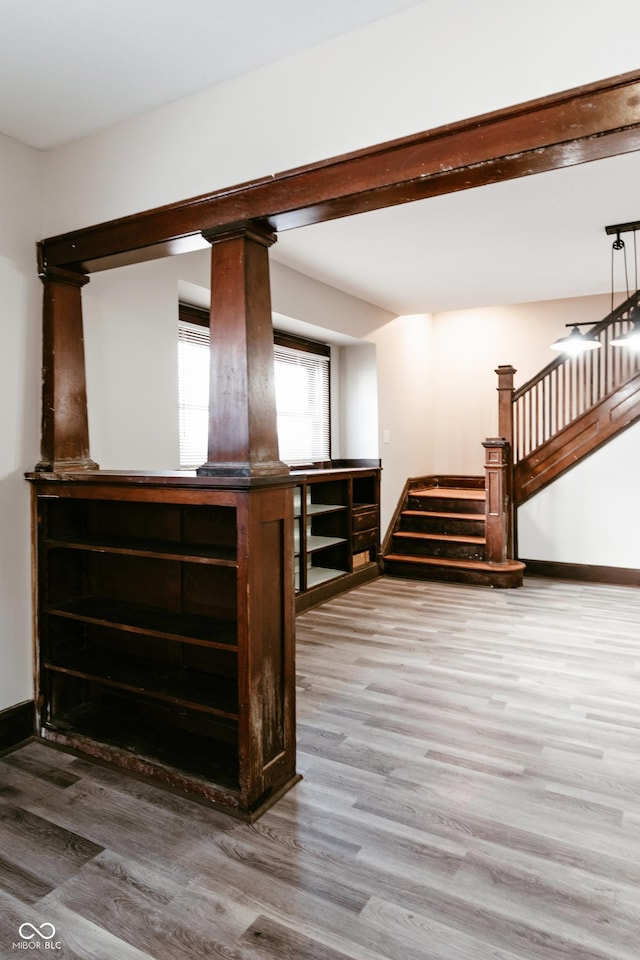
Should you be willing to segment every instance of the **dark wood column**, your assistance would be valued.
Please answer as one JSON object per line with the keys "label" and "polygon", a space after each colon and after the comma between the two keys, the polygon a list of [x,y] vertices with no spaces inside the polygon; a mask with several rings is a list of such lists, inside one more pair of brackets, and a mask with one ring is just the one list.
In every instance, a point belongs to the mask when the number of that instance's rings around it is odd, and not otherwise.
{"label": "dark wood column", "polygon": [[510,445],[508,441],[502,438],[488,438],[483,444],[485,455],[486,525],[485,531],[486,541],[486,557],[489,562],[500,563],[513,559],[513,538],[511,487]]}
{"label": "dark wood column", "polygon": [[256,477],[289,474],[289,467],[279,460],[275,396],[273,346],[268,249],[276,238],[270,230],[257,223],[245,222],[219,232],[215,231],[203,233],[212,246],[210,334],[211,339],[210,399],[208,462],[198,469],[199,475]]}
{"label": "dark wood column", "polygon": [[81,288],[90,280],[86,275],[59,268],[49,268],[40,272],[44,287],[43,304],[43,356],[41,460],[36,466],[36,471],[59,472],[97,469],[98,465],[90,459],[81,293]]}

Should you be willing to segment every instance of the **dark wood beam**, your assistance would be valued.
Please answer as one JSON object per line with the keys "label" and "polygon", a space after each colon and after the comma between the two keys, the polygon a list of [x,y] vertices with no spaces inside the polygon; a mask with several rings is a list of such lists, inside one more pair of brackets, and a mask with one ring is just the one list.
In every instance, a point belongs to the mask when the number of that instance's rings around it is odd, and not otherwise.
{"label": "dark wood beam", "polygon": [[160,257],[206,245],[201,233],[258,218],[276,232],[434,196],[583,163],[640,149],[640,71],[635,72],[519,105],[317,163],[45,240],[41,249],[46,264],[87,272]]}

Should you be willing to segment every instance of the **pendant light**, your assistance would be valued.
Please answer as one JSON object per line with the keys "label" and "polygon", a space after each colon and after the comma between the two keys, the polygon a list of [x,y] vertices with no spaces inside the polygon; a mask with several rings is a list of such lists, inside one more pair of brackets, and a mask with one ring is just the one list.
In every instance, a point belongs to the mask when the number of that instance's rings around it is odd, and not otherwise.
{"label": "pendant light", "polygon": [[611,346],[624,347],[635,353],[640,353],[640,309],[637,305],[630,309],[628,318],[632,325],[630,330],[626,334],[618,335],[615,339],[611,340]]}
{"label": "pendant light", "polygon": [[[629,285],[626,244],[621,237],[622,232],[633,232],[635,271],[635,289],[638,290],[638,262],[636,242],[636,232],[640,227],[640,220],[606,227],[605,232],[610,235],[615,234],[611,252],[611,314],[614,309],[614,292],[615,288],[614,275],[615,253],[622,252],[627,297],[629,301]],[[565,326],[573,328],[569,334],[556,340],[551,346],[552,350],[575,356],[588,351],[599,349],[602,345],[597,335],[591,331],[582,334],[578,328],[582,326],[595,326],[590,322],[566,323]],[[640,306],[636,303],[630,310],[628,316],[621,319],[630,322],[630,329],[609,342],[611,346],[624,347],[633,352],[640,353]]]}
{"label": "pendant light", "polygon": [[556,340],[551,346],[552,350],[565,353],[571,355],[577,355],[592,350],[601,348],[601,343],[593,333],[580,333],[579,326],[594,326],[590,321],[585,323],[569,323],[564,325],[572,328],[571,332],[567,335]]}
{"label": "pendant light", "polygon": [[[627,298],[629,298],[629,286],[627,265],[626,248],[624,242],[620,236],[620,232],[633,232],[633,238],[635,278],[635,288],[638,292],[638,256],[636,238],[636,232],[640,227],[640,221],[634,221],[604,228],[608,234],[617,234],[612,246],[611,277],[611,302],[613,311],[614,283],[614,256],[616,251],[624,250],[624,266],[627,291]],[[634,353],[640,353],[640,310],[637,303],[629,311],[627,319],[631,326],[626,333],[620,333],[610,341],[611,346],[623,347]]]}
{"label": "pendant light", "polygon": [[[624,347],[635,353],[640,353],[640,310],[637,304],[630,309],[628,317],[631,327],[625,334],[619,334],[615,339],[611,340],[611,345],[617,347]],[[638,261],[636,239],[636,228],[640,226],[638,222],[620,225],[620,230],[633,230],[635,276],[635,288],[638,289]],[[613,250],[624,248],[624,243],[620,238],[619,231],[613,245]],[[613,260],[612,262],[612,299],[613,297]],[[625,253],[625,275],[626,273],[626,251]]]}

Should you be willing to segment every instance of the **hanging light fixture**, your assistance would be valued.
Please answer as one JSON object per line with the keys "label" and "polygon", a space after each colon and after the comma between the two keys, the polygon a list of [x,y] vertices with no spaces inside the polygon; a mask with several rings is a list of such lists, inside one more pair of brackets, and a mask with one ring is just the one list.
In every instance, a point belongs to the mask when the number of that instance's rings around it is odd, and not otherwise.
{"label": "hanging light fixture", "polygon": [[551,349],[556,351],[574,355],[601,348],[601,343],[593,333],[580,333],[579,326],[594,326],[590,321],[585,323],[568,323],[564,325],[572,328],[571,332],[567,335],[558,339],[551,345]]}
{"label": "hanging light fixture", "polygon": [[[614,309],[614,270],[615,254],[622,251],[627,299],[633,301],[629,294],[629,283],[626,245],[620,234],[633,231],[635,271],[635,289],[638,290],[638,261],[636,241],[636,232],[640,227],[640,220],[606,227],[605,232],[610,235],[615,234],[611,254],[611,314]],[[556,340],[551,346],[552,350],[572,355],[577,355],[587,351],[599,349],[602,345],[594,332],[581,333],[578,328],[582,326],[595,326],[590,322],[583,323],[568,323],[564,326],[573,328],[569,334]],[[627,318],[622,314],[622,320],[626,320],[631,324],[630,329],[610,341],[610,346],[623,347],[640,354],[640,306],[637,301],[630,309]],[[635,295],[640,302],[640,292]]]}
{"label": "hanging light fixture", "polygon": [[[633,352],[640,352],[640,310],[637,304],[630,308],[628,320],[632,327],[624,334],[619,334],[615,339],[611,340],[611,346],[624,347]],[[636,238],[636,230],[640,225],[638,221],[606,228],[609,233],[615,231],[617,235],[612,247],[612,258],[615,250],[624,249],[624,243],[619,236],[621,231],[633,231],[635,275],[635,287],[638,291],[638,262]],[[612,304],[613,300],[613,259],[612,261]],[[625,276],[627,276],[626,251],[625,252]],[[627,297],[628,295],[628,277],[627,279]]]}
{"label": "hanging light fixture", "polygon": [[611,346],[624,347],[634,352],[640,352],[640,308],[636,305],[630,309],[628,318],[632,325],[630,330],[626,334],[618,335],[615,339],[611,340]]}
{"label": "hanging light fixture", "polygon": [[[607,234],[616,234],[616,238],[613,242],[612,247],[611,276],[611,304],[613,312],[614,282],[614,260],[615,252],[622,250],[624,254],[624,265],[627,294],[629,300],[629,285],[626,252],[625,244],[620,235],[623,232],[633,232],[634,261],[635,273],[635,288],[638,292],[638,256],[636,238],[636,232],[640,227],[640,220],[611,226],[605,228]],[[637,302],[629,311],[627,319],[631,326],[626,333],[620,333],[610,341],[611,346],[624,347],[633,352],[640,353],[640,310]]]}

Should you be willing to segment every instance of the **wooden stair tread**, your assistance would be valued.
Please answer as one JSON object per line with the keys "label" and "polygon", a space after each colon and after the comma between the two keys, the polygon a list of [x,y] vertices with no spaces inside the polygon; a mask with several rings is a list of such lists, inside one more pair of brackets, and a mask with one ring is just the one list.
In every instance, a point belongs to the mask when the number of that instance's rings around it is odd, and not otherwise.
{"label": "wooden stair tread", "polygon": [[523,570],[526,566],[521,561],[509,560],[502,563],[492,563],[488,561],[465,559],[457,559],[437,557],[427,557],[411,556],[391,553],[386,555],[383,560],[387,561],[414,564],[419,564],[427,566],[437,566],[461,569],[469,569],[486,571],[507,570]]}
{"label": "wooden stair tread", "polygon": [[443,520],[441,519],[462,520],[472,522],[477,522],[479,518],[484,518],[483,514],[442,511],[427,511],[411,509],[406,509],[401,511],[401,516]]}
{"label": "wooden stair tread", "polygon": [[449,499],[472,500],[480,501],[485,499],[485,489],[467,488],[441,487],[429,487],[429,488],[410,490],[408,496],[428,497],[436,499]]}
{"label": "wooden stair tread", "polygon": [[394,537],[410,538],[418,540],[439,541],[444,541],[456,543],[462,543],[484,545],[486,542],[486,538],[482,536],[448,534],[442,533],[427,533],[411,531],[395,531]]}

